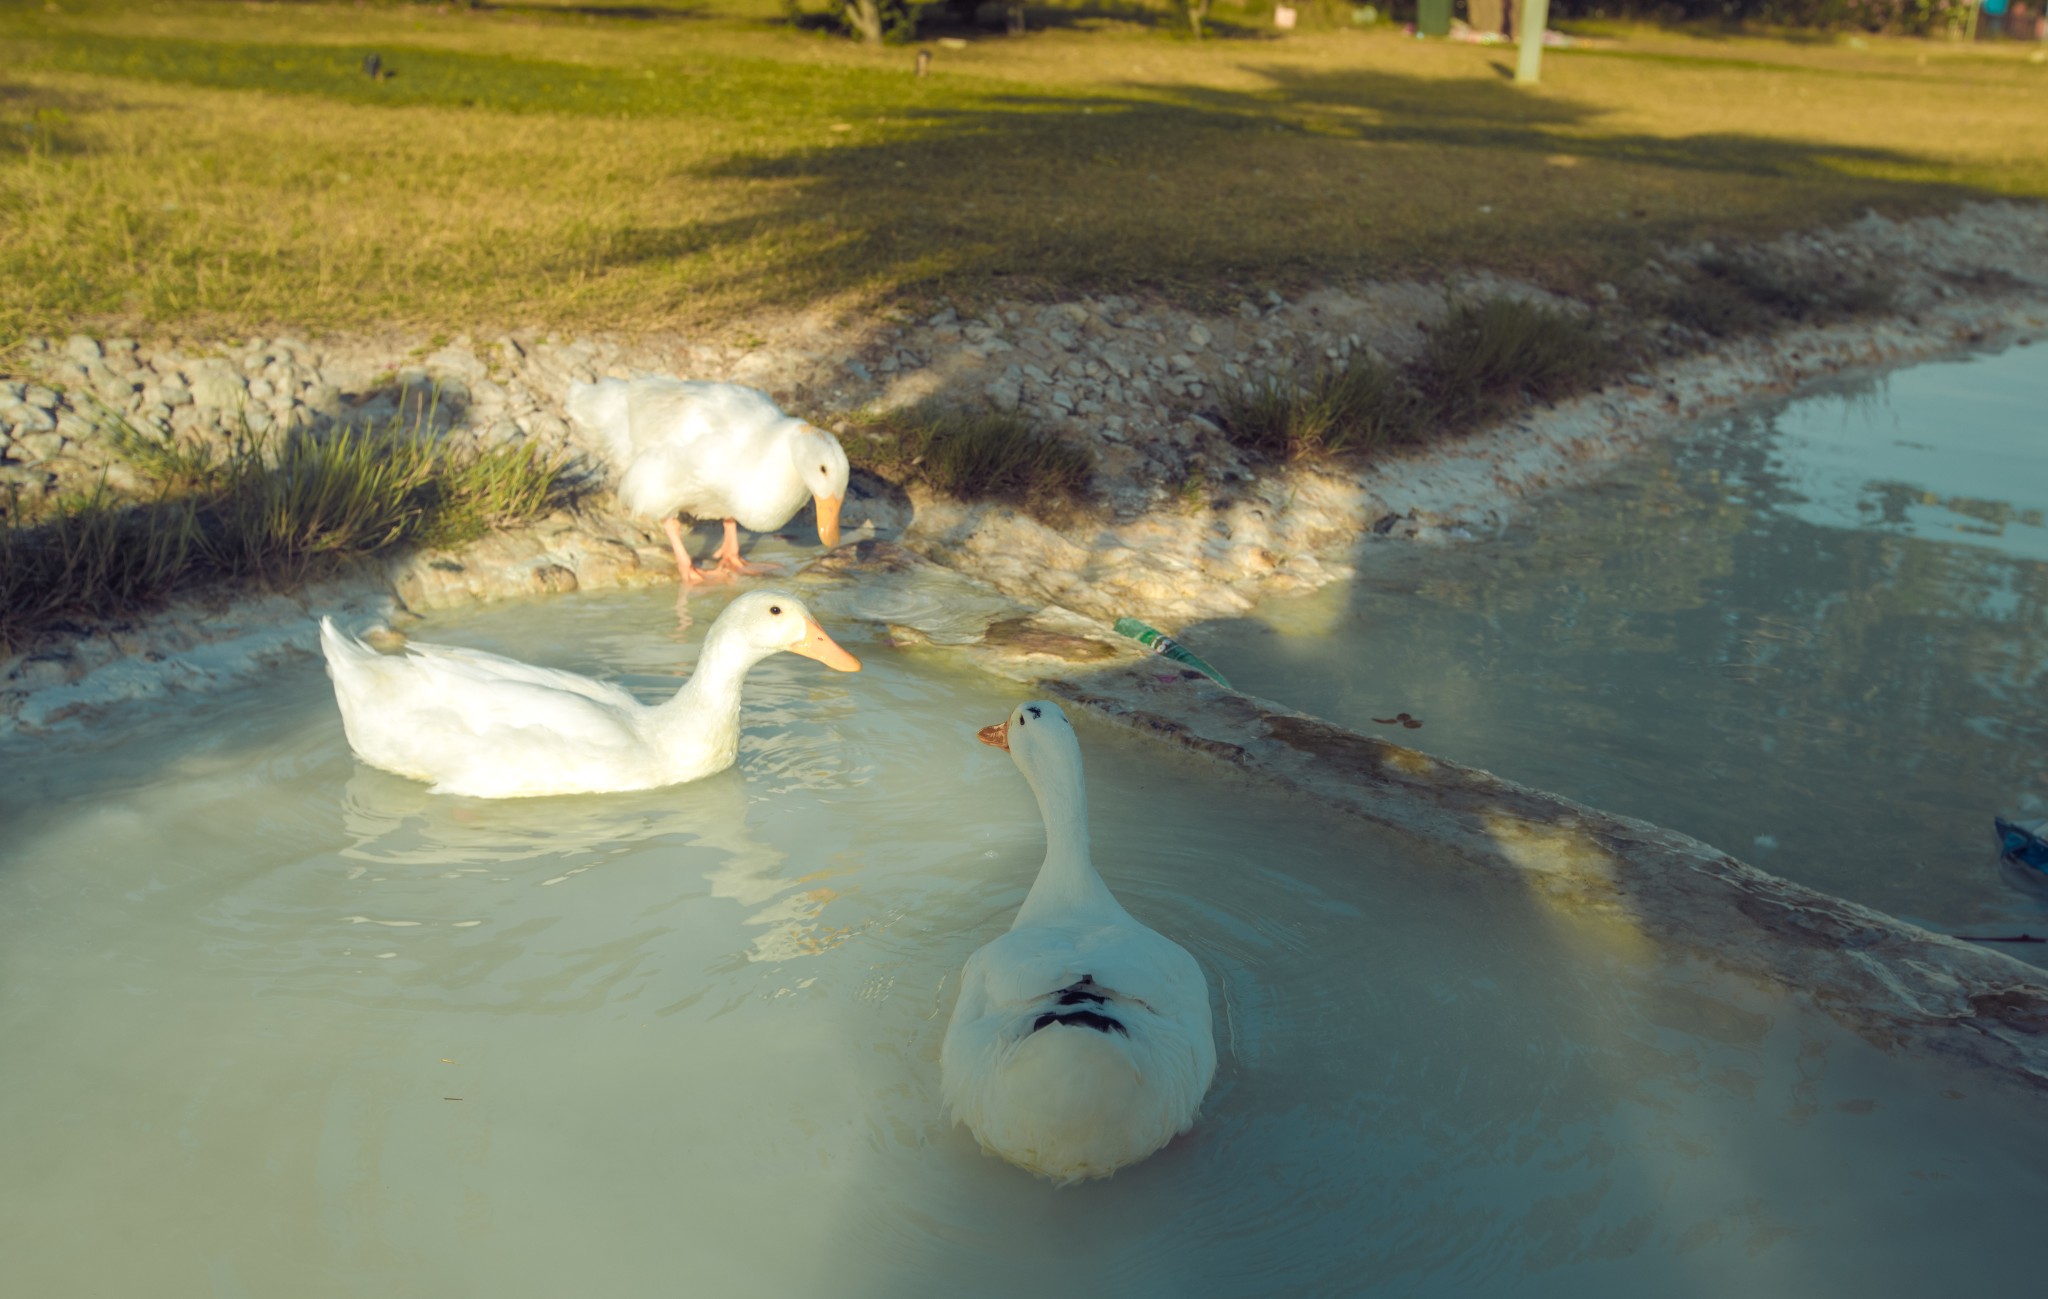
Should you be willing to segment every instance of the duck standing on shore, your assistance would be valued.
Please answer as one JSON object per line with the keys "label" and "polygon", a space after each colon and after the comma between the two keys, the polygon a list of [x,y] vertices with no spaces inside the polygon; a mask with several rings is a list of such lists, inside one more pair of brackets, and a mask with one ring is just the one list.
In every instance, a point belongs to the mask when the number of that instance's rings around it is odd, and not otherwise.
{"label": "duck standing on shore", "polygon": [[698,779],[730,767],[736,759],[742,683],[751,667],[779,650],[810,657],[840,671],[859,671],[859,661],[829,637],[801,602],[786,593],[756,590],[734,599],[710,627],[695,672],[673,697],[658,705],[643,704],[621,687],[564,671],[537,667],[483,651],[410,641],[404,654],[384,655],[321,619],[321,641],[350,746],[364,762],[432,785],[434,793],[500,798],[651,789]]}
{"label": "duck standing on shore", "polygon": [[[684,585],[733,580],[736,576],[772,570],[741,558],[736,528],[766,533],[786,525],[807,499],[815,500],[819,535],[824,546],[835,546],[851,469],[836,437],[784,412],[763,392],[735,384],[651,376],[571,384],[566,407],[572,419],[595,435],[614,470],[620,502],[635,516],[660,520],[673,549]],[[684,546],[678,513],[724,521],[724,541],[714,555],[719,567],[708,573],[696,568]]]}
{"label": "duck standing on shore", "polygon": [[1009,752],[1038,799],[1048,838],[1045,862],[1008,932],[973,953],[962,972],[959,995],[942,1047],[942,1093],[955,1122],[967,1125],[987,1151],[1062,1184],[1103,1176],[1153,1153],[1193,1124],[1216,1064],[1208,989],[1202,970],[1187,950],[1135,920],[1112,895],[1091,862],[1080,747],[1075,732],[1055,703],[1039,701],[1020,705],[1006,722],[982,729],[977,738]]}

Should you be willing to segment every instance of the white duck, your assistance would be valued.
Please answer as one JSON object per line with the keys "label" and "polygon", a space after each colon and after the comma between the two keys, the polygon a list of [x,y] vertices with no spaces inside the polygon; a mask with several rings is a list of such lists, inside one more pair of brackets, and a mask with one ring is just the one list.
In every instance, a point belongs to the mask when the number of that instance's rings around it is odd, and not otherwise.
{"label": "white duck", "polygon": [[[838,519],[849,481],[848,460],[836,437],[782,411],[765,393],[735,384],[653,377],[571,384],[566,407],[571,417],[600,438],[618,476],[617,489],[622,504],[637,516],[660,519],[676,556],[682,580],[687,586],[767,570],[742,560],[736,526],[767,533],[786,525],[808,497],[815,500],[820,539],[828,548],[839,541]],[[678,513],[724,520],[724,541],[715,554],[720,569],[708,574],[695,568],[684,546]]]}
{"label": "white duck", "polygon": [[1135,920],[1114,898],[1091,863],[1081,755],[1076,735],[1057,705],[1041,701],[1020,705],[1006,722],[979,731],[981,741],[1007,750],[1035,793],[1047,831],[1046,859],[1009,932],[976,951],[967,961],[942,1050],[942,1094],[955,1123],[965,1123],[988,1152],[1062,1184],[1105,1175],[1151,1154],[1192,1125],[1216,1069],[1208,989],[1201,968],[1185,949]]}
{"label": "white duck", "polygon": [[349,744],[363,762],[434,785],[433,792],[488,798],[641,790],[695,780],[732,766],[737,750],[742,682],[750,668],[773,653],[787,649],[842,671],[859,671],[859,661],[830,638],[800,601],[785,593],[758,590],[738,597],[720,614],[707,634],[696,670],[674,697],[658,705],[643,705],[624,689],[572,673],[536,667],[487,652],[414,642],[405,655],[382,655],[322,618],[322,643]]}

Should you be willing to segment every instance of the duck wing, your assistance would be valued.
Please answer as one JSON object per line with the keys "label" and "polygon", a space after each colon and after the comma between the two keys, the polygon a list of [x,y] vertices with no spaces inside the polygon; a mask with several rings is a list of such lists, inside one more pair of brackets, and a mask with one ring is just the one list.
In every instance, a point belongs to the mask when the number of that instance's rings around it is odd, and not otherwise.
{"label": "duck wing", "polygon": [[486,686],[525,685],[577,696],[603,706],[631,713],[643,706],[624,688],[568,671],[540,667],[482,650],[413,641],[407,645],[408,657],[400,662],[416,660],[423,675],[445,684],[456,681]]}
{"label": "duck wing", "polygon": [[1040,1018],[1097,1017],[1112,1021],[1129,1036],[1141,1031],[1200,1032],[1206,1039],[1210,1018],[1207,984],[1196,961],[1184,948],[1133,920],[1109,924],[1040,926],[1010,931],[976,952],[965,967],[956,1019],[981,1019],[999,1027],[998,1036],[1013,1041],[1041,1028]]}
{"label": "duck wing", "polygon": [[969,1127],[983,1146],[1026,1168],[1063,1183],[1107,1174],[1154,1151],[1193,1123],[1216,1067],[1207,985],[1191,954],[1133,920],[1112,925],[1036,927],[1014,930],[974,953],[964,969],[959,998],[941,1048],[941,1089],[949,1114]]}
{"label": "duck wing", "polygon": [[626,446],[614,445],[619,497],[629,510],[644,516],[661,517],[681,511],[703,518],[731,517],[743,511],[742,500],[750,483],[783,467],[774,460],[773,435],[788,419],[767,395],[738,385],[647,377],[624,384],[622,408],[627,431]]}
{"label": "duck wing", "polygon": [[368,763],[436,784],[442,791],[486,795],[594,788],[623,768],[637,769],[646,745],[638,723],[645,709],[623,689],[570,673],[536,667],[482,651],[415,643],[405,656],[385,656],[323,624],[323,642],[346,732],[353,750]]}

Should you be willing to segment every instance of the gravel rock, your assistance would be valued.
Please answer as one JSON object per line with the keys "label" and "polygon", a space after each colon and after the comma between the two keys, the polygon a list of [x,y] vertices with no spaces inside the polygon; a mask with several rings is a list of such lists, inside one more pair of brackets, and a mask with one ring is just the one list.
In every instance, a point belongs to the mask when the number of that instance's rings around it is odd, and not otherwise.
{"label": "gravel rock", "polygon": [[32,405],[24,405],[11,408],[7,419],[21,433],[30,433],[51,430],[56,427],[56,419],[51,411]]}
{"label": "gravel rock", "polygon": [[54,431],[26,433],[15,438],[14,446],[20,459],[26,463],[33,464],[54,458],[61,454],[65,443],[64,435]]}

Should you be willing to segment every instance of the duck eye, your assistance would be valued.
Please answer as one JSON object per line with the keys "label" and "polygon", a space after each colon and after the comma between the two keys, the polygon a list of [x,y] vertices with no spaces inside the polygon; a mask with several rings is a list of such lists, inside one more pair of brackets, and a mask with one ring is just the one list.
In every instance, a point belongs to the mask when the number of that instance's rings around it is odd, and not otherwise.
{"label": "duck eye", "polygon": [[781,606],[777,605],[772,605],[769,610],[771,615],[779,615],[783,612]]}
{"label": "duck eye", "polygon": [[819,467],[819,472],[824,473],[828,472],[827,467],[821,464]]}

